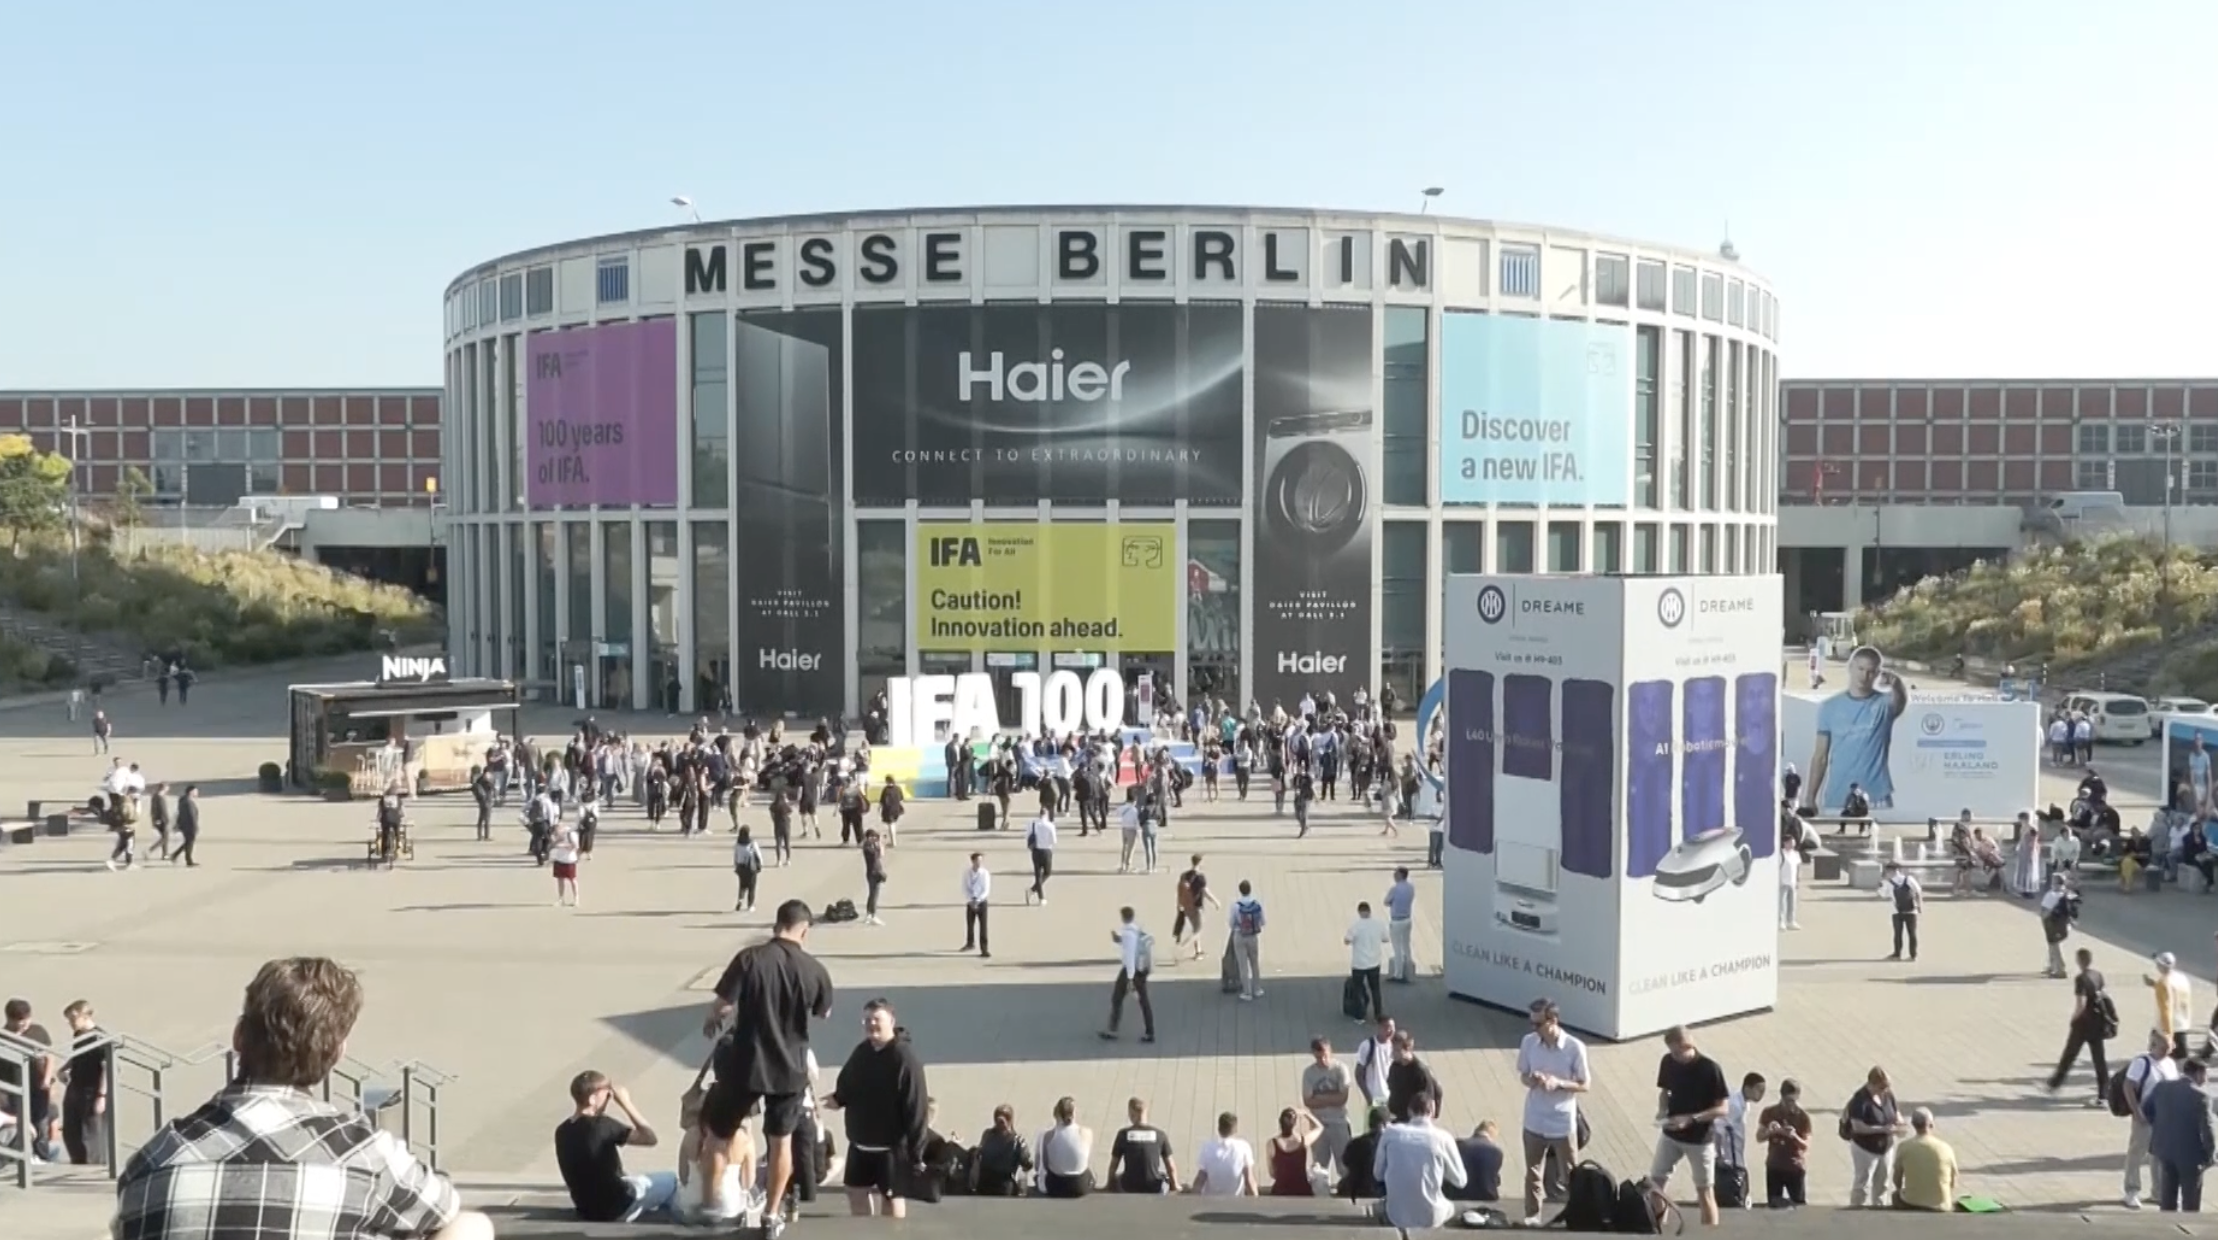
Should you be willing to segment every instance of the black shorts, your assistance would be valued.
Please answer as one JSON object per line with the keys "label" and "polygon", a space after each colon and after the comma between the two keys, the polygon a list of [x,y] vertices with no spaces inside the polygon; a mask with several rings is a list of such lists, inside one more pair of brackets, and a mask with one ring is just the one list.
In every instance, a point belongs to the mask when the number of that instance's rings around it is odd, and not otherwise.
{"label": "black shorts", "polygon": [[728,1140],[738,1132],[758,1102],[763,1106],[763,1132],[765,1137],[787,1137],[793,1135],[800,1123],[804,1098],[802,1093],[780,1094],[761,1094],[719,1078],[709,1089],[703,1103],[702,1124],[706,1131],[722,1140]]}
{"label": "black shorts", "polygon": [[850,1145],[844,1167],[843,1184],[848,1189],[877,1191],[889,1197],[895,1196],[895,1152],[891,1150],[868,1150]]}

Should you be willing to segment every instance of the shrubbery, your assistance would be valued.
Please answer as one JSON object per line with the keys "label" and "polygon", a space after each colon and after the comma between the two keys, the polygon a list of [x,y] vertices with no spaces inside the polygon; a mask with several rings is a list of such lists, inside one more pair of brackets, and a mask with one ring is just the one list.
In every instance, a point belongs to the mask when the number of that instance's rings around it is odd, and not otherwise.
{"label": "shrubbery", "polygon": [[1857,619],[1858,637],[1893,656],[1939,663],[1959,654],[2013,662],[2046,664],[2061,670],[2125,655],[2218,620],[2218,567],[2191,548],[2172,547],[2169,555],[2153,540],[2123,537],[2034,549],[2003,563],[1983,561],[1960,573],[1924,580],[1862,610]]}
{"label": "shrubbery", "polygon": [[73,581],[67,544],[55,539],[24,538],[13,555],[0,554],[0,601],[50,616],[85,633],[112,635],[148,652],[179,650],[198,668],[357,652],[374,647],[386,631],[404,643],[435,638],[439,628],[435,607],[412,592],[335,572],[278,552],[202,552],[186,547],[149,547],[127,561],[116,558],[104,542],[95,541],[80,551],[77,576]]}
{"label": "shrubbery", "polygon": [[78,669],[71,659],[0,634],[0,692],[25,691],[68,686],[76,677]]}

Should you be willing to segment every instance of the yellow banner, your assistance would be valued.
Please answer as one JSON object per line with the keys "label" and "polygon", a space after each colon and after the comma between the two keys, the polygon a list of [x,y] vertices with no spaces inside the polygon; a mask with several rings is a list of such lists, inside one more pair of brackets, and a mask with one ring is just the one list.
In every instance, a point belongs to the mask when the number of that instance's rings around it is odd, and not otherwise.
{"label": "yellow banner", "polygon": [[915,644],[923,650],[1174,652],[1182,576],[1176,557],[1174,524],[1117,524],[923,523],[918,526]]}

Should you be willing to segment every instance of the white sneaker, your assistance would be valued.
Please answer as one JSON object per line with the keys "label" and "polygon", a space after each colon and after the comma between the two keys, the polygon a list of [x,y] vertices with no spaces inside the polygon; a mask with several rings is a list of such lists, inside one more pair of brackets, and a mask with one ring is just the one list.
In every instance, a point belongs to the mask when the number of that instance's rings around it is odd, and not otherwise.
{"label": "white sneaker", "polygon": [[2139,1194],[2126,1194],[2121,1201],[2125,1209],[2138,1211],[2143,1207]]}
{"label": "white sneaker", "polygon": [[884,924],[881,918],[875,915],[870,915],[865,918],[867,924],[875,926],[883,926]]}
{"label": "white sneaker", "polygon": [[105,861],[106,868],[111,872],[117,871],[119,867],[117,862],[112,856]]}

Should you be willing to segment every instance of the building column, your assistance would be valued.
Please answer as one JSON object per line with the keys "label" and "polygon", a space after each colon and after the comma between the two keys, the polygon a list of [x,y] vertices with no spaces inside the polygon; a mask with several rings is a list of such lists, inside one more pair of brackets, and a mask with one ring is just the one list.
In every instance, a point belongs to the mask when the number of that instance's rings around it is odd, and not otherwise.
{"label": "building column", "polygon": [[1861,546],[1851,546],[1840,549],[1843,559],[1843,610],[1854,611],[1863,605],[1865,587]]}

